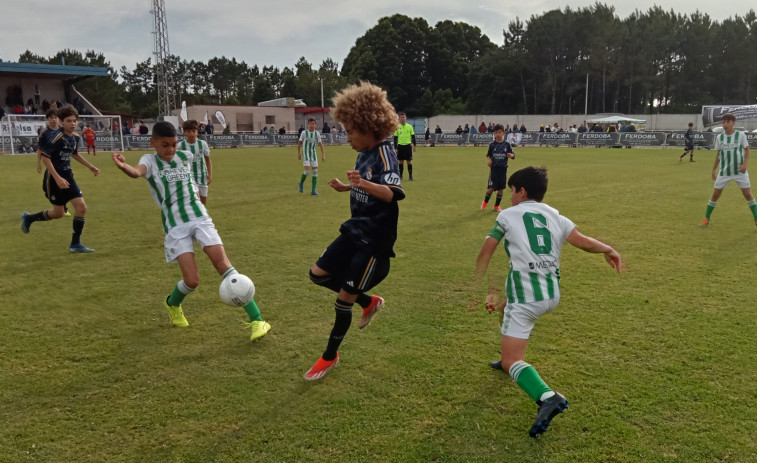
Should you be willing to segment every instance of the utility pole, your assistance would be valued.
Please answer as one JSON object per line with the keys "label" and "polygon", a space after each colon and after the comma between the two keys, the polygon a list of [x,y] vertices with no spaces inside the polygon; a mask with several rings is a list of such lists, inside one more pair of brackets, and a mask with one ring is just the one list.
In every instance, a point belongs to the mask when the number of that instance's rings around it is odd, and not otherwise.
{"label": "utility pole", "polygon": [[586,77],[586,81],[585,100],[585,117],[588,113],[588,103],[589,83],[589,75],[587,72]]}
{"label": "utility pole", "polygon": [[176,108],[175,94],[171,77],[168,67],[167,61],[170,55],[167,27],[165,4],[164,0],[151,0],[152,9],[150,11],[154,18],[153,32],[154,38],[155,74],[158,99],[158,116],[167,116],[171,115],[171,111]]}

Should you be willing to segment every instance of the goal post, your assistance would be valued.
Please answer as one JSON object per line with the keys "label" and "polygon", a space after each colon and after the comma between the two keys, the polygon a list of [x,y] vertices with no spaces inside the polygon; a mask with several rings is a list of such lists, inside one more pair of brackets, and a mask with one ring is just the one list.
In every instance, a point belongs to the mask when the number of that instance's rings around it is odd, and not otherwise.
{"label": "goal post", "polygon": [[[0,120],[0,152],[7,154],[37,153],[39,133],[47,127],[45,115],[14,114],[7,115]],[[104,151],[124,151],[124,145],[121,116],[117,115],[79,115],[75,134],[80,136],[88,123],[95,133],[95,143],[96,149]],[[79,145],[80,152],[86,152],[86,144],[83,138]]]}

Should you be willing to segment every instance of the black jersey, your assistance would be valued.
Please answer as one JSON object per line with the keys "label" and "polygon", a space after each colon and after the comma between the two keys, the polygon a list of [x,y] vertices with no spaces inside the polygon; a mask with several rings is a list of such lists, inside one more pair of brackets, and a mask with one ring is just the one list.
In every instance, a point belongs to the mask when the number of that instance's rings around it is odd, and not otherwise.
{"label": "black jersey", "polygon": [[373,255],[394,257],[393,245],[397,238],[398,206],[397,201],[404,199],[405,194],[402,188],[399,174],[397,157],[391,142],[385,141],[372,148],[359,153],[356,161],[355,170],[358,170],[362,178],[373,183],[387,186],[392,190],[394,197],[390,202],[385,202],[359,189],[351,187],[350,194],[350,201],[351,217],[341,225],[340,232],[348,237],[354,242],[369,249]]}
{"label": "black jersey", "polygon": [[685,143],[688,144],[693,144],[694,140],[694,133],[692,129],[688,129],[685,134]]}
{"label": "black jersey", "polygon": [[42,132],[39,139],[39,148],[43,156],[49,158],[55,170],[60,176],[65,177],[71,175],[70,161],[72,156],[78,154],[79,137],[75,134],[69,135],[64,134],[62,128],[56,130],[48,129]]}
{"label": "black jersey", "polygon": [[491,168],[496,168],[507,167],[508,163],[508,159],[507,154],[510,153],[514,154],[510,143],[506,141],[500,142],[494,141],[490,143],[486,157],[493,159],[492,160]]}

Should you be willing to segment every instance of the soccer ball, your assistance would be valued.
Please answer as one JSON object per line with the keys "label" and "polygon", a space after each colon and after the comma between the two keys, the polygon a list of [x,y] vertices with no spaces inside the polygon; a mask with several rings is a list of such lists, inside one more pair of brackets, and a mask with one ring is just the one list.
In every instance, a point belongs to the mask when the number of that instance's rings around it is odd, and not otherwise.
{"label": "soccer ball", "polygon": [[254,284],[250,278],[242,274],[235,274],[225,278],[222,282],[219,288],[219,293],[222,300],[227,304],[231,306],[243,306],[252,301],[255,293],[255,288]]}

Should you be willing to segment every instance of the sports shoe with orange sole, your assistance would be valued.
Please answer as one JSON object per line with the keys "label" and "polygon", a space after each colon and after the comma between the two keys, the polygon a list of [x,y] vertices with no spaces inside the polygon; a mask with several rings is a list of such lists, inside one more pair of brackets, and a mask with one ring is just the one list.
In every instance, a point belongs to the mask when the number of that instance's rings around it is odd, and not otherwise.
{"label": "sports shoe with orange sole", "polygon": [[485,210],[487,206],[487,202],[482,202],[480,209],[483,210]]}
{"label": "sports shoe with orange sole", "polygon": [[339,355],[338,352],[334,360],[328,361],[324,360],[322,356],[317,361],[304,376],[305,381],[312,381],[317,380],[321,378],[326,375],[326,373],[338,363],[339,359]]}
{"label": "sports shoe with orange sole", "polygon": [[381,310],[384,304],[384,299],[379,296],[373,295],[371,297],[371,304],[367,307],[363,309],[363,313],[359,325],[359,329],[362,329],[369,324],[376,313]]}
{"label": "sports shoe with orange sole", "polygon": [[501,212],[502,210],[500,206],[495,206],[494,209],[497,212]]}
{"label": "sports shoe with orange sole", "polygon": [[702,219],[699,226],[702,227],[707,227],[709,224],[709,219],[705,218],[706,219]]}

